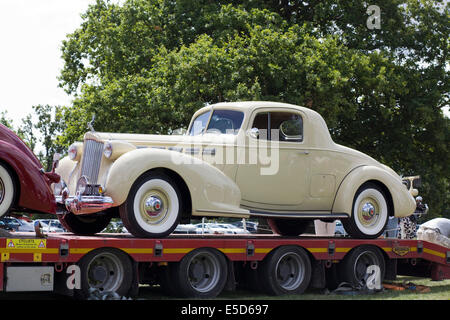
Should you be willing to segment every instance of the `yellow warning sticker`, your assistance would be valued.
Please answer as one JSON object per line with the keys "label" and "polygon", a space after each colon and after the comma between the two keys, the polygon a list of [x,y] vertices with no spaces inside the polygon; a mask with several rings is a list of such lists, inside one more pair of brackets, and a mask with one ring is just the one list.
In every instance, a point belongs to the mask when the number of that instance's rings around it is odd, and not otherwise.
{"label": "yellow warning sticker", "polygon": [[7,239],[6,242],[6,248],[11,249],[45,249],[46,247],[46,239]]}

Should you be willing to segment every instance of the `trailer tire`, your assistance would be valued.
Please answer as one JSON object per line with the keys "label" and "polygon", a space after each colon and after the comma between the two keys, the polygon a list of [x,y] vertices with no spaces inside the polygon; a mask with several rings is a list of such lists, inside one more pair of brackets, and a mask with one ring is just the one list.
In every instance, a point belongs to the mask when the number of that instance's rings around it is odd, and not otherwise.
{"label": "trailer tire", "polygon": [[116,292],[120,297],[125,296],[129,293],[133,280],[133,270],[132,263],[128,255],[118,249],[112,248],[99,248],[88,253],[80,260],[78,264],[81,274],[81,288],[75,291],[75,297],[81,299],[88,299],[94,290],[98,290],[102,294],[111,293]]}
{"label": "trailer tire", "polygon": [[385,273],[385,261],[382,253],[379,248],[369,245],[361,245],[351,250],[338,265],[338,272],[341,278],[339,282],[346,282],[355,287],[361,286],[364,282],[365,277],[367,277],[367,268],[372,265],[375,265],[379,267],[380,284],[383,281]]}
{"label": "trailer tire", "polygon": [[270,295],[297,294],[303,293],[309,285],[311,279],[312,271],[311,262],[309,256],[303,248],[296,246],[282,246],[273,251],[262,261],[259,272],[259,276],[263,290]]}
{"label": "trailer tire", "polygon": [[228,272],[228,267],[226,259],[223,254],[215,249],[209,248],[199,248],[187,254],[180,262],[169,265],[171,273],[171,282],[176,295],[186,298],[213,298],[220,294],[226,285]]}

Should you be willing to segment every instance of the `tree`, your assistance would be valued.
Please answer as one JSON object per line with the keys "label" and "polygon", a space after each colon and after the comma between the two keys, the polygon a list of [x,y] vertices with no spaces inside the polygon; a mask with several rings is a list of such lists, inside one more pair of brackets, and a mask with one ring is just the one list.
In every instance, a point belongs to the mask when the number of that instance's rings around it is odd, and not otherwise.
{"label": "tree", "polygon": [[63,108],[59,106],[41,105],[33,106],[34,113],[37,117],[37,121],[34,125],[33,128],[38,130],[39,139],[44,149],[39,152],[38,157],[48,172],[51,168],[53,161],[53,155],[56,153],[64,153],[66,148],[63,144],[59,143],[60,136],[65,129],[65,123],[63,119]]}
{"label": "tree", "polygon": [[0,114],[0,123],[11,129],[13,127],[13,123],[12,119],[8,118],[7,111],[1,111]]}
{"label": "tree", "polygon": [[421,0],[377,0],[381,15],[381,29],[367,29],[367,3],[354,0],[295,1],[281,0],[226,1],[192,0],[128,0],[121,5],[99,0],[83,14],[83,24],[63,41],[62,54],[65,64],[60,77],[60,86],[75,97],[73,105],[62,110],[67,127],[60,142],[66,145],[81,138],[92,115],[97,115],[96,127],[98,131],[165,133],[187,124],[193,112],[206,103],[236,100],[276,100],[307,106],[321,113],[327,122],[335,141],[367,153],[403,174],[421,174],[425,183],[421,191],[435,215],[450,216],[448,187],[450,175],[448,161],[441,161],[448,158],[449,120],[443,116],[442,108],[449,105],[448,57],[450,25],[448,20],[449,4],[441,1]]}

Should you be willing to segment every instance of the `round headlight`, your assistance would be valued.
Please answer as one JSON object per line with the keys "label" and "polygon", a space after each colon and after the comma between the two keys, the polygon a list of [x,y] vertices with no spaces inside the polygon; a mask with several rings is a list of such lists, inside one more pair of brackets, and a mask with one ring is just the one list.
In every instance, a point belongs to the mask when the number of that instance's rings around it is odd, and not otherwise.
{"label": "round headlight", "polygon": [[106,142],[104,145],[104,147],[103,152],[105,157],[109,159],[112,155],[113,150],[112,145],[110,142]]}
{"label": "round headlight", "polygon": [[69,148],[68,151],[68,155],[70,160],[74,161],[77,157],[77,153],[78,149],[77,149],[76,145],[72,144]]}

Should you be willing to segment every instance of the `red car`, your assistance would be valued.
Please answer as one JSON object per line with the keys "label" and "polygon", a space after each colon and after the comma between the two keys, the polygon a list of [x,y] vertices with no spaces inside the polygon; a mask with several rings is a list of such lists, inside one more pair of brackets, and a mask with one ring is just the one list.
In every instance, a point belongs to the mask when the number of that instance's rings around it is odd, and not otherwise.
{"label": "red car", "polygon": [[52,183],[59,182],[60,176],[52,172],[45,172],[40,162],[37,158],[24,142],[11,130],[5,126],[0,124],[0,217],[12,211],[44,213],[51,213],[56,214],[56,202],[51,187]]}

